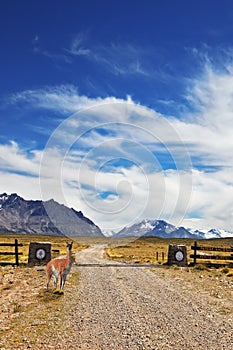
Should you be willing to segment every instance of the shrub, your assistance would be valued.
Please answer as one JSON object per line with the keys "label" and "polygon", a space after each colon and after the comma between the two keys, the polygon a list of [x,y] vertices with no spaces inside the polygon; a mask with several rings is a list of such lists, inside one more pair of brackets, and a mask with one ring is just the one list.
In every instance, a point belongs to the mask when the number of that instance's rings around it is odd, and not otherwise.
{"label": "shrub", "polygon": [[208,267],[202,264],[199,264],[195,266],[194,269],[197,270],[201,271],[208,270]]}
{"label": "shrub", "polygon": [[228,274],[230,271],[228,267],[225,267],[221,269],[221,272],[225,274]]}

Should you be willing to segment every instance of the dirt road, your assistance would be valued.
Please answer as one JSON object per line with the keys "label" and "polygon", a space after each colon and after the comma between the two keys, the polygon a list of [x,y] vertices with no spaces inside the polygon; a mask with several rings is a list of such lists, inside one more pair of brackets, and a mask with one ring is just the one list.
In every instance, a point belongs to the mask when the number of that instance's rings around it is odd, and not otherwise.
{"label": "dirt road", "polygon": [[215,306],[211,304],[208,296],[200,295],[193,290],[183,290],[182,285],[175,280],[162,278],[154,271],[148,268],[112,266],[106,266],[113,263],[103,259],[104,246],[97,245],[78,253],[76,259],[78,264],[102,264],[101,267],[79,266],[80,273],[80,281],[78,291],[78,302],[73,315],[73,320],[71,315],[70,322],[75,334],[71,337],[69,349],[114,350],[137,350],[148,349],[165,350],[171,349],[176,350],[192,349],[205,350],[233,350],[233,341],[232,314],[222,315],[217,312]]}

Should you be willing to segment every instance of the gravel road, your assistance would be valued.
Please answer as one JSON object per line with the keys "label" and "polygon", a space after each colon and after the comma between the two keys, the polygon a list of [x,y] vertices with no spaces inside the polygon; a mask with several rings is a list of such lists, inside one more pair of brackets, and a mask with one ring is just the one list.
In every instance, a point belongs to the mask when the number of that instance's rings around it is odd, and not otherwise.
{"label": "gravel road", "polygon": [[74,310],[73,320],[70,320],[75,336],[71,336],[69,349],[114,350],[137,350],[148,349],[165,350],[169,349],[178,350],[186,349],[205,350],[233,350],[232,315],[223,318],[206,299],[194,292],[183,291],[181,287],[174,282],[159,277],[155,269],[136,267],[124,267],[120,265],[106,266],[113,263],[103,259],[104,245],[97,245],[80,252],[76,255],[77,264],[102,264],[101,267],[82,266],[74,267],[80,270],[80,279],[78,291],[78,303]]}

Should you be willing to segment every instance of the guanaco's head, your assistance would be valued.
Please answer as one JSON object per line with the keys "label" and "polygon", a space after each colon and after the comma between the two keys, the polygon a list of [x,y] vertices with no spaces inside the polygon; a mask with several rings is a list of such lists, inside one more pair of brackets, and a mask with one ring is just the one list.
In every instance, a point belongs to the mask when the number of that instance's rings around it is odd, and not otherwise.
{"label": "guanaco's head", "polygon": [[70,252],[72,249],[73,242],[72,240],[70,244],[67,240],[66,242],[67,246],[67,248]]}

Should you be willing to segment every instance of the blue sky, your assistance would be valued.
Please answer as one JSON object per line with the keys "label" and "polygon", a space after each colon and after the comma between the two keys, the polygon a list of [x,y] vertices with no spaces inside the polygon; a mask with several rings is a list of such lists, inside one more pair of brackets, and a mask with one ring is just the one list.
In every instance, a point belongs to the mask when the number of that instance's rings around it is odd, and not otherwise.
{"label": "blue sky", "polygon": [[174,224],[190,227],[226,229],[232,231],[233,223],[232,139],[233,125],[233,5],[231,0],[215,1],[122,0],[16,1],[11,0],[1,5],[0,18],[0,160],[0,192],[15,192],[28,199],[48,199],[52,197],[62,203],[80,210],[106,231],[117,230],[146,218],[167,220]]}

